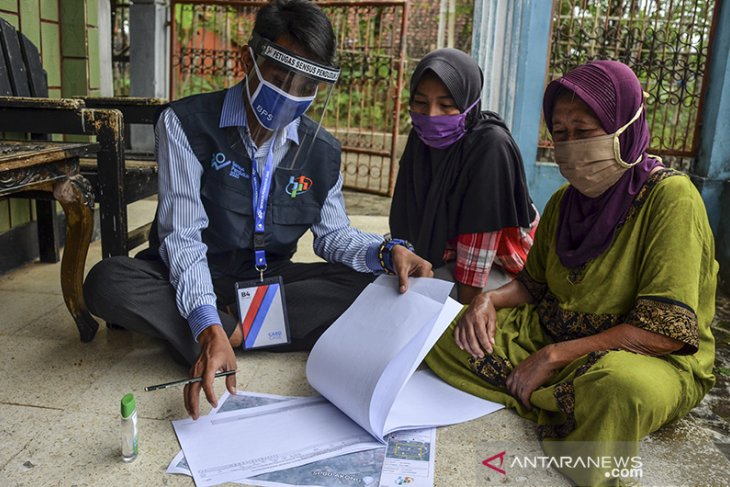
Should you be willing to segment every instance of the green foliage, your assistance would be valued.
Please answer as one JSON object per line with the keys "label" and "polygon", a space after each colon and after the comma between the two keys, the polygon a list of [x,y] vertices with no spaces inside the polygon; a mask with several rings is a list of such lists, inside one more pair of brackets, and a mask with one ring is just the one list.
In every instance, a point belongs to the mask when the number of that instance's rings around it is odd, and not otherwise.
{"label": "green foliage", "polygon": [[717,366],[714,371],[719,375],[724,376],[722,377],[730,378],[730,368],[727,367]]}
{"label": "green foliage", "polygon": [[[186,52],[184,59],[177,59],[173,61],[187,68],[179,70],[182,80],[176,77],[174,99],[198,93],[218,90],[230,85],[237,81],[229,74],[233,69],[229,66],[220,65],[229,62],[219,57],[213,58],[214,53],[217,57],[226,52],[231,59],[236,59],[241,48],[247,43],[253,29],[254,9],[242,12],[231,6],[210,5],[202,7],[198,5],[179,5],[175,6],[176,37],[175,44],[180,47],[180,52]],[[191,70],[188,66],[195,66]]]}
{"label": "green foliage", "polygon": [[113,81],[113,91],[115,97],[126,97],[130,96],[130,78],[127,72],[127,76],[123,76],[115,75]]}
{"label": "green foliage", "polygon": [[232,45],[239,46],[245,45],[253,29],[253,12],[250,16],[242,15],[237,9],[232,6],[227,7],[211,5],[201,9],[194,9],[192,5],[181,5],[177,4],[175,10],[175,18],[177,25],[177,41],[183,45],[196,35],[207,32],[213,33],[217,36],[229,41]]}
{"label": "green foliage", "polygon": [[[399,109],[399,133],[407,133],[410,128],[408,83],[416,61],[408,60],[401,68],[402,86],[399,99],[397,95],[398,59],[397,44],[400,26],[396,8],[348,7],[324,7],[325,12],[332,20],[339,44],[337,63],[342,67],[342,73],[324,113],[324,124],[333,128],[347,128],[376,132],[391,132],[395,122],[396,105]],[[214,53],[219,63],[221,51],[235,52],[246,44],[253,28],[255,7],[227,7],[220,5],[178,5],[173,13],[176,25],[175,45],[185,49],[184,58],[172,60],[181,67],[172,97],[178,98],[197,93],[221,89],[238,81],[218,66],[206,70],[206,63],[211,63]],[[457,5],[457,18],[472,17],[473,3],[460,1]],[[471,39],[471,22],[463,22],[462,32],[457,33],[458,40]],[[311,112],[318,112],[316,104],[324,102],[324,97],[318,97]],[[458,45],[462,49],[468,50],[469,46]],[[414,31],[420,26],[410,26]]]}

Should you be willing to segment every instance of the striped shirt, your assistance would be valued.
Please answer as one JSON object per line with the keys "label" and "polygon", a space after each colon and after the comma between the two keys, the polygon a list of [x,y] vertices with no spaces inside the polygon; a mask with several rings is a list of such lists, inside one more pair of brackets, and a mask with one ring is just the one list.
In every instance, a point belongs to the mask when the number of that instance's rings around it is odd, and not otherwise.
{"label": "striped shirt", "polygon": [[[221,323],[216,305],[216,298],[206,257],[207,247],[202,241],[201,233],[210,224],[200,196],[201,180],[204,169],[192,150],[175,113],[169,107],[162,114],[155,128],[156,142],[156,153],[159,169],[158,229],[161,242],[159,254],[169,269],[169,279],[176,292],[176,302],[180,314],[187,319],[195,340],[206,327]],[[346,213],[340,176],[329,192],[321,210],[320,221],[311,227],[314,237],[314,252],[328,262],[342,263],[360,272],[382,272],[377,253],[384,236],[363,232],[351,227]],[[219,124],[221,128],[233,126],[237,127],[250,157],[255,161],[258,174],[262,173],[269,147],[273,144],[272,154],[274,167],[278,166],[292,146],[299,144],[298,132],[299,118],[274,134],[257,148],[250,135],[243,103],[243,85],[240,83],[227,90]]]}

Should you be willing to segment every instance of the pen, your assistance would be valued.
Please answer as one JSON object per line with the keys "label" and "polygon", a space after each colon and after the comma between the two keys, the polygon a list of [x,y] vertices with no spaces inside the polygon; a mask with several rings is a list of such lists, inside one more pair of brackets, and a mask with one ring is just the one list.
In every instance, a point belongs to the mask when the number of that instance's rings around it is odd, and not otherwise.
{"label": "pen", "polygon": [[[173,386],[190,384],[202,381],[204,379],[201,377],[192,377],[194,378],[183,379],[161,384],[145,387],[146,392],[163,389]],[[228,376],[231,375],[236,374],[237,370],[231,370],[229,371],[219,372],[215,374],[215,378]]]}

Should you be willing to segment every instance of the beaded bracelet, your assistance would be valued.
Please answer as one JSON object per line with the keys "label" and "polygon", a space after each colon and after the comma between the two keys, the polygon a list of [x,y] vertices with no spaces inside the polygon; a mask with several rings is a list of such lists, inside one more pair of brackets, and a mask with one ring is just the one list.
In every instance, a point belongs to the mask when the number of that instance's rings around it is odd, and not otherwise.
{"label": "beaded bracelet", "polygon": [[379,262],[384,272],[391,275],[395,274],[392,259],[392,249],[397,245],[401,245],[405,247],[410,251],[413,252],[414,248],[412,244],[406,240],[400,239],[390,239],[385,241],[379,246],[378,256]]}

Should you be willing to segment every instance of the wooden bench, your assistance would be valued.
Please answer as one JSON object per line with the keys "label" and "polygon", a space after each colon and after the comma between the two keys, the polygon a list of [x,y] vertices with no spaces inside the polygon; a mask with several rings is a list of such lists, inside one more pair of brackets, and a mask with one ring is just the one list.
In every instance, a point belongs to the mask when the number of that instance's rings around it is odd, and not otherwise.
{"label": "wooden bench", "polygon": [[61,265],[61,288],[65,303],[75,321],[82,341],[91,341],[98,328],[98,324],[89,312],[84,301],[82,287],[85,263],[93,226],[93,197],[89,182],[79,174],[79,157],[89,149],[89,144],[40,141],[0,141],[0,196],[17,196],[33,198],[37,200],[48,199],[60,202],[66,214],[66,248]]}
{"label": "wooden bench", "polygon": [[[126,255],[127,245],[127,219],[123,188],[124,172],[124,148],[122,134],[123,118],[118,110],[108,110],[86,109],[82,100],[14,97],[0,97],[0,131],[22,132],[36,134],[71,134],[96,136],[98,147],[96,158],[98,176],[93,189],[99,203],[100,220],[103,256]],[[39,217],[39,226],[45,223]],[[55,208],[49,211],[55,215]],[[47,242],[40,245],[50,246]]]}
{"label": "wooden bench", "polygon": [[[0,131],[31,133],[33,138],[47,138],[47,134],[71,134],[95,136],[100,147],[95,159],[82,161],[82,174],[91,182],[99,207],[103,258],[116,255],[127,255],[129,250],[144,242],[148,238],[150,224],[128,232],[126,204],[157,194],[157,169],[154,159],[125,161],[124,121],[131,123],[153,124],[157,113],[164,104],[165,100],[140,98],[103,98],[49,99],[46,76],[38,50],[29,39],[7,22],[0,18],[0,96],[0,123]],[[55,207],[38,200],[37,207],[41,260],[48,262],[58,262],[58,239],[54,232],[56,215]]]}
{"label": "wooden bench", "polygon": [[[125,149],[124,198],[128,204],[157,194],[158,190],[158,179],[157,164],[153,154],[134,152],[128,145]],[[121,97],[108,98],[100,97],[84,97],[83,100],[87,108],[108,110],[113,109],[122,112],[125,130],[132,124],[140,124],[149,125],[151,130],[162,108],[166,105],[167,101],[159,98]],[[152,223],[151,222],[128,232],[127,245],[127,251],[132,249],[147,241]],[[96,186],[99,176],[96,169],[97,162],[89,159],[81,159],[81,173]],[[124,132],[125,140],[129,140],[127,131]]]}

